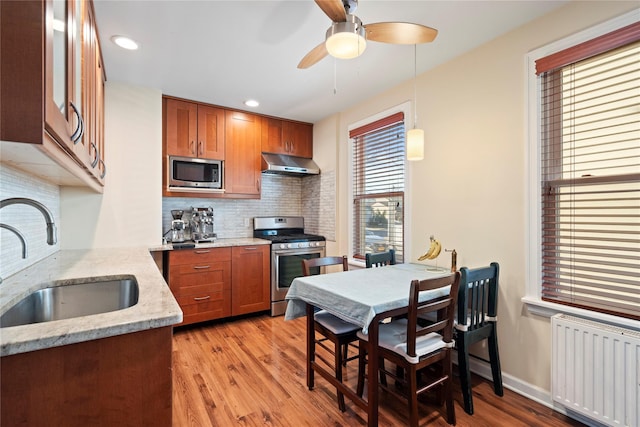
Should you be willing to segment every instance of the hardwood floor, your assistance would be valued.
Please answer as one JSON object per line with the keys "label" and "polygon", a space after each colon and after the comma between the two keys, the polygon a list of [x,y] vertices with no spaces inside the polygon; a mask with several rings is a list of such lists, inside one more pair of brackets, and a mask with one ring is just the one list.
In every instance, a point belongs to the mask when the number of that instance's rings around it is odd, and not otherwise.
{"label": "hardwood floor", "polygon": [[[209,323],[179,328],[174,331],[173,364],[173,425],[177,427],[190,426],[307,426],[351,426],[366,425],[366,413],[347,399],[347,410],[343,413],[338,410],[335,389],[320,377],[316,377],[316,386],[312,392],[306,388],[305,318],[285,322],[283,316],[271,318],[265,314],[231,321]],[[472,417],[464,412],[457,376],[454,378],[457,426],[524,426],[580,426],[584,425],[506,389],[503,398],[494,395],[491,383],[474,375],[473,393],[475,413]],[[407,410],[404,402],[381,392],[379,426],[405,426],[407,422]],[[427,402],[420,405],[421,426],[447,426],[443,407]],[[345,381],[354,387],[357,379],[357,362],[349,362],[345,374]]]}

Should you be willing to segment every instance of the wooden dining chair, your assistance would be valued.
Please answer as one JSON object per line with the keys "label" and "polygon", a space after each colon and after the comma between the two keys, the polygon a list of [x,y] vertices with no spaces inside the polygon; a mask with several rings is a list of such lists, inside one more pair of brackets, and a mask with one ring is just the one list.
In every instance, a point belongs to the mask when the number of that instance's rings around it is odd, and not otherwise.
{"label": "wooden dining chair", "polygon": [[395,253],[395,249],[390,249],[386,252],[377,253],[373,254],[369,253],[365,254],[366,268],[379,267],[389,265],[396,265]]}
{"label": "wooden dining chair", "polygon": [[455,327],[455,338],[458,355],[458,366],[465,411],[469,414],[473,414],[473,407],[469,361],[469,347],[473,344],[486,339],[488,340],[488,348],[494,388],[494,393],[499,396],[503,396],[503,389],[497,337],[497,314],[498,292],[499,266],[498,262],[493,262],[487,267],[472,269],[465,267],[460,268],[461,277],[457,300],[457,317]]}
{"label": "wooden dining chair", "polygon": [[[321,309],[314,314],[314,330],[322,337],[314,339],[314,343],[307,356],[309,358],[308,363],[314,361],[316,356],[328,366],[333,366],[337,380],[342,383],[342,370],[347,361],[357,359],[357,355],[348,358],[348,345],[358,340],[356,333],[362,328],[345,321]],[[348,261],[346,256],[340,257],[325,257],[302,260],[303,275],[307,276],[321,273],[319,268],[335,265],[342,265],[343,272],[348,270]],[[331,363],[315,351],[317,345],[321,347],[334,356],[333,364]],[[337,390],[338,407],[342,412],[346,410],[344,394]],[[308,385],[310,391],[314,386],[314,377],[313,370],[309,370]],[[326,340],[334,344],[332,348],[326,345]]]}
{"label": "wooden dining chair", "polygon": [[[380,365],[380,373],[395,379],[394,386],[387,386],[381,383],[379,386],[391,394],[407,399],[409,408],[409,426],[414,427],[418,425],[418,395],[439,386],[446,404],[447,420],[449,424],[455,425],[455,410],[452,389],[452,369],[451,352],[453,345],[453,327],[456,299],[461,274],[457,272],[444,277],[419,281],[414,279],[411,283],[407,318],[379,325],[379,334],[378,355],[402,368],[403,375],[399,376]],[[358,331],[359,343],[359,358],[357,392],[359,396],[363,396],[368,343],[368,336]],[[422,302],[419,299],[420,292],[442,290],[449,287],[445,296]],[[421,326],[418,322],[418,314],[435,313],[437,321],[427,326]],[[438,369],[425,375],[426,368],[437,364]],[[422,382],[424,377],[429,377],[426,384]],[[398,314],[405,310],[399,309]]]}

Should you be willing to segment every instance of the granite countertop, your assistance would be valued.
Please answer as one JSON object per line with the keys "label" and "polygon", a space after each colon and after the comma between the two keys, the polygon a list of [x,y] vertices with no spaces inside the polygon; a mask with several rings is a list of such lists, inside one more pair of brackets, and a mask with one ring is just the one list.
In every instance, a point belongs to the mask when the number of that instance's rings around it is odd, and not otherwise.
{"label": "granite countertop", "polygon": [[0,329],[0,356],[4,356],[102,338],[177,324],[182,321],[182,312],[151,256],[148,248],[113,248],[115,249],[62,250],[7,278],[0,285],[0,316],[29,293],[45,287],[72,284],[74,279],[83,278],[99,278],[109,276],[135,276],[139,286],[139,302],[133,306],[122,310],[68,319],[4,328]]}
{"label": "granite countertop", "polygon": [[[195,244],[195,249],[202,248],[210,248],[225,247],[240,246],[263,245],[270,245],[272,241],[256,238],[249,237],[245,238],[227,238],[217,239],[213,242],[204,242]],[[179,248],[174,248],[172,244],[168,243],[160,246],[149,248],[150,251],[162,251],[179,250]],[[193,243],[189,241],[188,243]]]}

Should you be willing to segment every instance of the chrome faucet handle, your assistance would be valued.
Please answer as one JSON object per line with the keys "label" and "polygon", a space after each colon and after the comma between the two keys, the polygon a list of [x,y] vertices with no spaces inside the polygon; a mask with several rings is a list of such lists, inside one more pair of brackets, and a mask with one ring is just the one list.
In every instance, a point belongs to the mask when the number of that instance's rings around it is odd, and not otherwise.
{"label": "chrome faucet handle", "polygon": [[27,258],[27,245],[26,240],[23,234],[18,230],[16,228],[6,224],[2,223],[0,223],[0,228],[2,228],[12,232],[18,237],[21,242],[22,246],[22,258],[25,259]]}

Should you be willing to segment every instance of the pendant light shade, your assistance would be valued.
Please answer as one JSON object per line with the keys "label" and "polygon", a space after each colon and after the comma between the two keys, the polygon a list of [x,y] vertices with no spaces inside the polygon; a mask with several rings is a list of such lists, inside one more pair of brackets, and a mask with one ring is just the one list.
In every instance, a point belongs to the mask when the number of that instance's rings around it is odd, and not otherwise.
{"label": "pendant light shade", "polygon": [[414,128],[406,132],[406,152],[408,161],[419,161],[424,159],[424,130],[416,128],[417,124],[417,101],[416,88],[417,62],[416,58],[417,54],[416,50],[416,45],[414,45],[414,106],[413,104],[414,112]]}
{"label": "pendant light shade", "polygon": [[365,29],[359,18],[353,15],[347,15],[347,20],[343,22],[334,22],[331,27],[327,30],[326,35],[325,47],[330,55],[336,58],[343,59],[351,59],[360,56],[366,48],[366,44]]}
{"label": "pendant light shade", "polygon": [[406,139],[407,147],[407,160],[412,161],[418,161],[424,159],[424,131],[421,129],[417,129],[415,128],[408,131]]}

